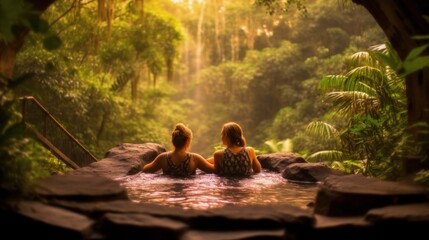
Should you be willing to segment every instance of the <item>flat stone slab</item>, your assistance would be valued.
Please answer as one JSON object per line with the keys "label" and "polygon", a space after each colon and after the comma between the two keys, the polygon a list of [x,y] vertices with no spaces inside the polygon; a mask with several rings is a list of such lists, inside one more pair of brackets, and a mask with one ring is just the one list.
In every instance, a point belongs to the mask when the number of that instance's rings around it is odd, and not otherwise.
{"label": "flat stone slab", "polygon": [[83,239],[92,234],[92,226],[95,222],[86,216],[64,209],[33,201],[20,201],[15,205],[16,213],[22,217],[18,224],[23,232],[18,231],[18,235],[35,236],[57,237],[61,237],[61,239]]}
{"label": "flat stone slab", "polygon": [[128,199],[126,189],[122,187],[119,183],[113,180],[99,176],[93,176],[87,175],[83,176],[65,175],[53,175],[49,177],[38,181],[34,191],[35,194],[46,197],[65,198],[87,200],[96,200],[101,199],[105,200],[112,199]]}
{"label": "flat stone slab", "polygon": [[429,228],[429,202],[423,202],[425,203],[410,204],[390,206],[385,207],[381,208],[372,209],[367,213],[365,218],[367,221],[375,223],[385,221],[392,221],[405,222],[416,223],[421,222],[426,223]]}
{"label": "flat stone slab", "polygon": [[230,206],[202,211],[196,210],[187,210],[177,207],[162,206],[154,204],[135,203],[128,201],[122,200],[92,203],[90,202],[78,202],[55,200],[53,204],[92,216],[98,216],[104,213],[120,213],[124,214],[129,213],[147,214],[153,216],[180,220],[186,223],[193,228],[198,229],[211,229],[215,228],[220,229],[267,229],[280,228],[286,226],[294,226],[311,227],[314,223],[313,211],[309,209],[302,209],[297,207],[286,205],[260,205],[238,206]]}
{"label": "flat stone slab", "polygon": [[420,186],[380,180],[381,179],[367,177],[360,175],[346,175],[344,176],[328,176],[320,188],[316,196],[314,213],[329,216],[344,216],[365,215],[370,209],[383,207],[391,205],[395,205],[428,201],[429,190]]}
{"label": "flat stone slab", "polygon": [[369,222],[365,221],[364,217],[363,216],[353,217],[332,217],[315,214],[315,220],[316,218],[315,226],[313,226],[317,229],[340,228],[347,227],[366,227],[371,225]]}
{"label": "flat stone slab", "polygon": [[262,239],[276,239],[283,240],[285,239],[286,231],[285,229],[280,229],[276,230],[257,230],[235,231],[189,231],[183,235],[182,240],[200,240],[204,239],[211,240],[239,240]]}
{"label": "flat stone slab", "polygon": [[70,209],[74,211],[83,213],[87,215],[95,216],[99,216],[105,213],[131,213],[146,214],[154,216],[163,217],[168,217],[174,219],[180,219],[186,222],[190,219],[209,215],[209,214],[204,211],[190,210],[186,210],[182,208],[175,206],[162,206],[154,204],[137,203],[126,200],[114,200],[110,201],[90,202],[85,202],[62,200],[55,200],[50,203],[55,205]]}
{"label": "flat stone slab", "polygon": [[377,178],[369,177],[357,174],[350,174],[352,175],[340,176],[329,176],[323,184],[323,187],[331,189],[335,191],[346,193],[356,194],[375,195],[414,195],[429,194],[428,190],[421,186],[408,184],[397,182],[381,180]]}
{"label": "flat stone slab", "polygon": [[289,205],[274,204],[264,205],[260,205],[256,204],[254,205],[238,206],[228,205],[221,208],[211,209],[205,211],[212,216],[223,216],[231,219],[244,220],[267,219],[271,219],[285,223],[295,223],[311,225],[314,223],[313,212],[309,209],[304,209],[297,207]]}
{"label": "flat stone slab", "polygon": [[179,239],[188,228],[188,226],[182,222],[177,221],[166,218],[160,218],[142,214],[130,214],[106,213],[100,223],[98,228],[112,237],[119,239]]}
{"label": "flat stone slab", "polygon": [[372,223],[375,228],[384,233],[383,239],[396,239],[400,236],[404,236],[404,239],[429,239],[429,233],[428,229],[429,225],[429,201],[424,203],[406,204],[373,209],[368,212],[365,217],[365,220]]}

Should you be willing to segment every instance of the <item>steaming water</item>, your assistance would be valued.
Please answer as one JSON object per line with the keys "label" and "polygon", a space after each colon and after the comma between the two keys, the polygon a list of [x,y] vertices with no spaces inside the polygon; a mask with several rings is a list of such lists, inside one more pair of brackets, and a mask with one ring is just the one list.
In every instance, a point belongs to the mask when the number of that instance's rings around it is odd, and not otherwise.
{"label": "steaming water", "polygon": [[268,204],[272,203],[293,205],[302,208],[306,208],[309,203],[314,202],[318,186],[316,183],[296,183],[288,181],[281,176],[281,173],[277,173],[264,170],[260,173],[248,178],[241,179],[220,177],[214,174],[206,174],[197,170],[197,175],[184,179],[173,178],[157,173],[154,174],[142,173],[118,179],[121,185],[127,189],[129,198],[133,201],[139,203],[155,203],[160,205],[179,206],[185,209],[194,209],[203,210],[231,205]]}

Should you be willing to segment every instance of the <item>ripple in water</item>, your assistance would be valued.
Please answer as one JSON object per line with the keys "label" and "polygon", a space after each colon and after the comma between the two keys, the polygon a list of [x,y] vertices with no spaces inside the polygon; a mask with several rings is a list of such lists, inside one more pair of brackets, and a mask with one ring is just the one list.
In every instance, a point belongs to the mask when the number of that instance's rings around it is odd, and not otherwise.
{"label": "ripple in water", "polygon": [[248,178],[241,179],[220,177],[214,174],[205,174],[197,169],[197,175],[184,179],[173,178],[157,173],[154,174],[142,173],[117,179],[127,190],[129,198],[134,202],[143,203],[155,203],[160,205],[179,206],[185,209],[194,209],[203,210],[220,207],[227,205],[274,204],[286,204],[304,208],[310,203],[314,201],[318,187],[316,183],[298,183],[290,182],[283,178],[281,174],[264,170],[260,173]]}

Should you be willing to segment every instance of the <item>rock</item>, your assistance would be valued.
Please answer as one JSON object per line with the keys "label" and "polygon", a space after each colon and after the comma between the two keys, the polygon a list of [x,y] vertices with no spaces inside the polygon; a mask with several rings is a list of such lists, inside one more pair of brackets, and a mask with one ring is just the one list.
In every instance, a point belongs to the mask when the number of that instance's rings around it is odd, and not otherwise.
{"label": "rock", "polygon": [[286,179],[294,181],[311,182],[319,182],[324,181],[326,177],[333,175],[346,175],[347,173],[333,169],[321,163],[295,163],[286,167],[281,175]]}
{"label": "rock", "polygon": [[218,209],[210,209],[206,211],[209,214],[198,217],[198,221],[192,224],[194,227],[201,228],[203,222],[211,223],[205,226],[210,226],[216,222],[216,228],[225,230],[230,229],[277,229],[281,227],[288,226],[290,230],[297,226],[301,229],[305,228],[309,228],[314,224],[313,211],[309,209],[304,209],[287,205],[282,205],[273,203],[268,205],[256,204],[237,207],[238,206],[227,205]]}
{"label": "rock", "polygon": [[422,202],[424,203],[407,204],[390,206],[379,208],[369,210],[365,217],[365,220],[373,223],[377,223],[385,221],[396,222],[403,224],[408,223],[423,223],[427,226],[429,226],[429,202]]}
{"label": "rock", "polygon": [[84,176],[64,175],[53,175],[37,182],[33,192],[37,195],[48,198],[78,200],[94,201],[102,199],[104,200],[111,199],[128,199],[126,189],[121,186],[118,182],[104,177],[98,176],[82,175]]}
{"label": "rock", "polygon": [[427,228],[429,225],[429,202],[422,203],[418,203],[398,205],[388,206],[369,210],[365,216],[365,220],[373,224],[375,228],[380,229],[379,232],[383,232],[383,238],[394,239],[398,236],[406,236],[407,239],[429,239],[429,232]]}
{"label": "rock", "polygon": [[148,215],[131,213],[125,214],[111,213],[107,213],[100,222],[99,226],[98,228],[112,238],[117,239],[163,239],[167,240],[174,239],[180,239],[180,238],[188,227],[187,225],[182,222],[166,218],[159,218]]}
{"label": "rock", "polygon": [[428,190],[420,186],[408,184],[403,184],[399,182],[386,181],[375,178],[367,177],[360,175],[346,175],[342,176],[331,176],[327,177],[321,186],[316,196],[315,213],[330,216],[353,216],[366,214],[370,209],[383,207],[391,205],[395,205],[428,201],[429,194]]}
{"label": "rock", "polygon": [[294,206],[274,204],[267,205],[231,206],[227,206],[220,208],[211,209],[204,211],[185,209],[175,206],[162,206],[154,204],[138,203],[122,200],[96,202],[73,202],[60,200],[53,202],[56,205],[91,216],[99,216],[109,212],[113,213],[130,214],[128,213],[139,214],[144,214],[164,218],[179,220],[185,223],[194,229],[215,229],[219,230],[236,229],[272,229],[283,228],[285,225],[290,226],[301,226],[305,228],[309,228],[314,224],[314,220],[312,210],[308,209],[302,209]]}
{"label": "rock", "polygon": [[[2,222],[3,236],[15,236],[12,238],[22,238],[27,239],[30,235],[31,238],[54,239],[89,239],[93,234],[93,228],[94,221],[86,216],[64,209],[48,205],[40,202],[23,200],[14,204],[15,214],[10,216],[7,221]],[[19,229],[15,228],[19,225]]]}
{"label": "rock", "polygon": [[259,155],[257,157],[261,164],[262,168],[277,172],[281,172],[289,165],[295,163],[302,163],[306,162],[303,158],[293,153],[273,153],[269,154],[265,154]]}
{"label": "rock", "polygon": [[190,240],[199,240],[203,239],[218,240],[245,240],[264,239],[277,240],[275,239],[282,240],[286,239],[286,233],[285,229],[278,229],[276,230],[244,230],[238,231],[240,230],[228,231],[189,231],[184,235],[183,239]]}
{"label": "rock", "polygon": [[85,167],[81,168],[69,173],[72,175],[98,175],[113,179],[130,175],[140,172],[140,164],[146,164],[154,159],[161,153],[166,151],[163,146],[155,143],[135,144],[127,143],[123,143],[111,149],[105,154],[105,158],[96,162],[92,163]]}

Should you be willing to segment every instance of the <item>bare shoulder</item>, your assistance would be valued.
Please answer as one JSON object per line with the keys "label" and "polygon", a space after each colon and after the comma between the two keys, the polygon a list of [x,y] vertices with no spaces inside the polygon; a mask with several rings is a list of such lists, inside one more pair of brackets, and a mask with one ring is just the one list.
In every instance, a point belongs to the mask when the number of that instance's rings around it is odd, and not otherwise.
{"label": "bare shoulder", "polygon": [[154,160],[146,164],[142,167],[142,171],[145,172],[149,173],[153,173],[157,171],[162,168],[165,163],[166,155],[167,157],[168,152],[164,152],[164,153],[159,154]]}
{"label": "bare shoulder", "polygon": [[246,147],[247,150],[250,154],[255,155],[255,151],[253,147]]}
{"label": "bare shoulder", "polygon": [[204,160],[206,159],[199,154],[197,153],[190,152],[189,154],[194,158],[200,160]]}
{"label": "bare shoulder", "polygon": [[158,155],[159,156],[165,156],[169,154],[171,152],[169,151],[167,152],[163,152]]}
{"label": "bare shoulder", "polygon": [[224,151],[222,150],[218,150],[214,152],[213,156],[217,157],[222,156],[223,156]]}
{"label": "bare shoulder", "polygon": [[158,155],[157,156],[155,159],[162,159],[166,157],[169,153],[170,152],[163,152]]}

